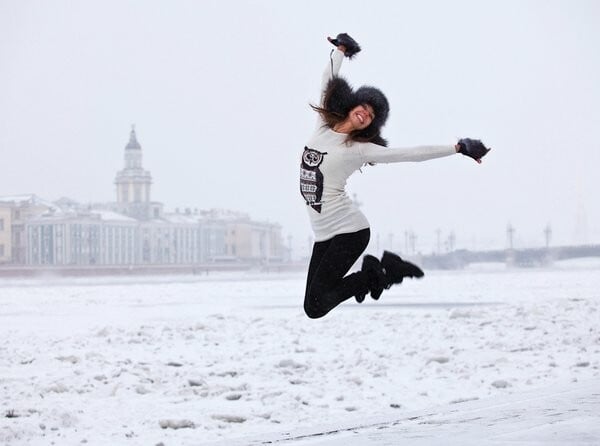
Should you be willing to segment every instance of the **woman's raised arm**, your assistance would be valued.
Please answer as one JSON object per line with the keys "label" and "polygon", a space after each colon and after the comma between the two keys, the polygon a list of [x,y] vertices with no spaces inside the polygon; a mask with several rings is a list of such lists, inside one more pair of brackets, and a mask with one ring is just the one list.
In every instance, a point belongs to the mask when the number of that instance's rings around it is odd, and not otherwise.
{"label": "woman's raised arm", "polygon": [[321,93],[319,105],[322,106],[323,104],[323,98],[325,90],[328,84],[331,79],[338,75],[344,58],[344,54],[345,50],[343,46],[338,47],[338,48],[331,51],[329,59],[324,71],[322,75],[321,88]]}

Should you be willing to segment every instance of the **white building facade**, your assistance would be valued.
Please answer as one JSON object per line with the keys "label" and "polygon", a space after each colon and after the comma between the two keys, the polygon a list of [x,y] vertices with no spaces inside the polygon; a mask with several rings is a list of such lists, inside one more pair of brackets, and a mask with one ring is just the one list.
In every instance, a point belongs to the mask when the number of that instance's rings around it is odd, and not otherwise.
{"label": "white building facade", "polygon": [[[117,173],[115,180],[117,201],[113,203],[83,206],[65,198],[44,206],[19,203],[31,212],[20,212],[28,217],[17,220],[20,226],[13,228],[22,240],[5,248],[21,254],[10,259],[6,254],[0,259],[7,263],[35,266],[70,266],[195,265],[221,262],[242,261],[248,263],[281,262],[286,256],[281,234],[281,227],[277,224],[253,221],[247,215],[235,212],[219,210],[165,213],[161,203],[151,201],[152,175],[142,167],[142,151],[133,127],[125,149],[124,168]],[[8,203],[0,214],[5,228],[9,222]],[[8,240],[9,235],[0,232],[0,240]]]}

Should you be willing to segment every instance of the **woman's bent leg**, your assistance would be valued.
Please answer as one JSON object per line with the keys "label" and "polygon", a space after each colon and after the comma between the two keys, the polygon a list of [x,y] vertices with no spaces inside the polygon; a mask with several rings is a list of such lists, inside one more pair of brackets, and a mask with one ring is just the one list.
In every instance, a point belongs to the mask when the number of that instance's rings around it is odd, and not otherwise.
{"label": "woman's bent leg", "polygon": [[310,286],[320,263],[332,241],[332,239],[324,241],[314,243],[309,266],[306,283],[305,296],[307,296],[309,291]]}
{"label": "woman's bent leg", "polygon": [[368,228],[354,233],[338,235],[325,242],[315,243],[309,269],[304,305],[305,312],[311,318],[318,318],[323,316],[342,302],[359,293],[365,293],[368,287],[365,273],[361,271],[345,276],[350,269],[367,247],[371,232]]}

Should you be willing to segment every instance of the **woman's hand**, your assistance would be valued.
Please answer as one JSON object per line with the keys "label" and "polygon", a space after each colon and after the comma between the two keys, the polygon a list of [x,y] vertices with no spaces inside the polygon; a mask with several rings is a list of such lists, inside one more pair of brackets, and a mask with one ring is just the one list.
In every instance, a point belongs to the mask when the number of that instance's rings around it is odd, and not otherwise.
{"label": "woman's hand", "polygon": [[343,52],[345,56],[351,59],[353,57],[359,52],[361,51],[360,45],[350,36],[346,33],[339,33],[335,38],[327,37],[328,41],[338,48],[339,50]]}
{"label": "woman's hand", "polygon": [[460,153],[473,159],[478,163],[482,163],[481,158],[485,156],[491,149],[486,147],[483,143],[479,140],[468,138],[464,138],[459,140],[455,147],[456,152]]}
{"label": "woman's hand", "polygon": [[[337,45],[337,49],[343,53],[345,54],[346,52],[346,47],[343,45]],[[331,43],[335,45],[336,44],[334,41],[335,39],[330,38],[332,37],[327,37],[327,40]]]}

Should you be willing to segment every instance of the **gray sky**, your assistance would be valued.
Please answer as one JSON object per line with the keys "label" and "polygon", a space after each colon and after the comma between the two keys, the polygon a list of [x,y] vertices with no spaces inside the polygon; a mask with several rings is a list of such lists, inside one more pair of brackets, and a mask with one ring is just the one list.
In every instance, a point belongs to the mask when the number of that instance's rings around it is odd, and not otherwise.
{"label": "gray sky", "polygon": [[317,118],[307,104],[318,99],[320,78],[331,47],[324,37],[347,31],[361,43],[363,52],[342,67],[342,73],[356,86],[366,83],[382,88],[391,103],[391,114],[383,133],[392,147],[455,142],[457,137],[478,137],[494,149],[480,166],[461,155],[423,163],[370,166],[351,178],[348,191],[357,194],[374,230],[384,241],[393,232],[398,246],[406,230],[416,231],[422,252],[433,250],[436,230],[456,232],[458,248],[505,247],[507,222],[515,226],[517,246],[543,245],[543,227],[552,224],[554,243],[600,242],[600,175],[600,3],[595,1],[370,1],[329,2],[317,1],[10,1],[0,1],[0,195],[32,192],[52,200],[66,195],[82,202],[114,200],[114,175],[122,166],[131,123],[135,123],[144,154],[144,165],[154,176],[153,199],[174,207],[227,208],[248,212],[253,218],[278,222],[302,246],[311,232],[298,185],[299,156]]}

